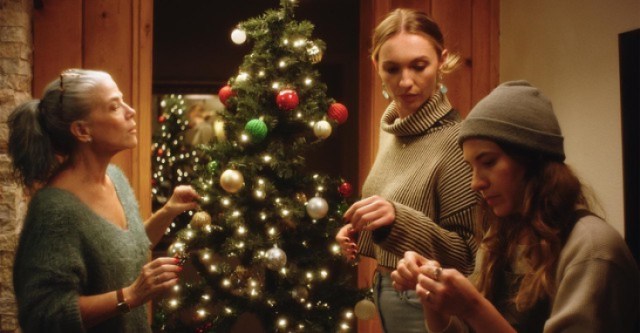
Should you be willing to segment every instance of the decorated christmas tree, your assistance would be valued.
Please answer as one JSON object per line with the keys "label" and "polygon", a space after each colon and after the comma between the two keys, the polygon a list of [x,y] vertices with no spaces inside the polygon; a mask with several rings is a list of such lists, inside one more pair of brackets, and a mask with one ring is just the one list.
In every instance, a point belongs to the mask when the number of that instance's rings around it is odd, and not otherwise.
{"label": "decorated christmas tree", "polygon": [[[177,185],[190,183],[192,179],[191,171],[195,152],[184,140],[184,136],[188,128],[187,106],[182,95],[174,94],[160,96],[159,110],[157,120],[158,125],[153,135],[152,156],[152,208],[154,212],[164,205]],[[185,213],[175,219],[166,234],[171,235],[173,231],[183,228],[190,220],[189,214]]]}
{"label": "decorated christmas tree", "polygon": [[313,24],[294,19],[295,0],[281,0],[279,10],[269,10],[260,16],[240,23],[230,36],[235,44],[253,43],[253,50],[245,56],[237,74],[218,93],[225,107],[223,115],[227,140],[199,147],[200,162],[194,165],[197,176],[193,184],[202,196],[201,211],[196,212],[187,227],[179,231],[175,240],[168,249],[168,254],[184,259],[186,267],[193,267],[194,274],[183,273],[180,284],[164,299],[156,316],[157,329],[168,332],[228,332],[241,314],[250,313],[257,317],[266,332],[355,332],[354,306],[360,318],[372,315],[373,309],[364,305],[365,292],[355,289],[354,269],[345,262],[333,237],[342,225],[342,217],[353,189],[348,182],[309,171],[304,156],[348,119],[347,108],[326,95],[326,86],[313,66],[322,59],[325,47],[321,40],[312,38]]}

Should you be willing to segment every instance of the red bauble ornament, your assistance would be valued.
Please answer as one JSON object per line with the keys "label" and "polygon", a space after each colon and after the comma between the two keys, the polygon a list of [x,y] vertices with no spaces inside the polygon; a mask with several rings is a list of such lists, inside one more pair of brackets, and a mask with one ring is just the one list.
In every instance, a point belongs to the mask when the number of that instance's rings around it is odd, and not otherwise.
{"label": "red bauble ornament", "polygon": [[164,115],[160,115],[158,118],[158,122],[160,123],[164,123],[166,120],[166,116]]}
{"label": "red bauble ornament", "polygon": [[288,111],[295,109],[299,105],[299,100],[298,95],[296,91],[291,89],[284,89],[279,92],[276,98],[276,102],[278,106],[281,110]]}
{"label": "red bauble ornament", "polygon": [[163,156],[164,152],[165,151],[161,148],[160,147],[157,151],[157,155],[159,156]]}
{"label": "red bauble ornament", "polygon": [[343,124],[347,120],[348,116],[348,112],[347,107],[340,103],[332,103],[327,111],[327,113],[328,117],[334,120],[339,124]]}
{"label": "red bauble ornament", "polygon": [[231,97],[235,96],[235,93],[229,85],[226,85],[219,89],[218,96],[221,102],[226,106],[227,106],[227,100]]}
{"label": "red bauble ornament", "polygon": [[347,182],[343,182],[338,188],[339,193],[344,197],[350,197],[353,193],[353,188],[351,184]]}

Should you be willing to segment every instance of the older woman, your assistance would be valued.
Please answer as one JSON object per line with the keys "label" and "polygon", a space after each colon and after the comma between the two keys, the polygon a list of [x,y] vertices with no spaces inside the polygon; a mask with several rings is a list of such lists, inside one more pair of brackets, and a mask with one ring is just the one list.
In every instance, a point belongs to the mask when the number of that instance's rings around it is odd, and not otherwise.
{"label": "older woman", "polygon": [[175,286],[181,268],[175,258],[158,258],[148,263],[150,245],[157,243],[173,218],[182,212],[197,207],[195,190],[187,186],[176,187],[170,201],[143,224],[134,194],[122,172],[110,163],[114,154],[137,146],[135,110],[126,104],[118,87],[109,74],[97,71],[75,69],[65,71],[47,87],[41,100],[32,100],[16,108],[9,117],[9,151],[17,177],[33,194],[21,234],[14,266],[14,285],[19,311],[19,319],[23,332],[151,332],[144,303]]}

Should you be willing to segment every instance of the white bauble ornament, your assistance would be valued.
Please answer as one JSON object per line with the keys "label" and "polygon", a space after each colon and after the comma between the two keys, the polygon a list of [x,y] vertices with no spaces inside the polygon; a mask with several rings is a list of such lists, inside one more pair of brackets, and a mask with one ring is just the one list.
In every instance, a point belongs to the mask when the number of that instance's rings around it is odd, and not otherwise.
{"label": "white bauble ornament", "polygon": [[231,169],[227,169],[227,170],[223,172],[220,178],[220,184],[222,188],[226,191],[230,193],[235,193],[239,191],[244,185],[244,179],[242,173],[236,170]]}
{"label": "white bauble ornament", "polygon": [[367,320],[372,319],[375,315],[376,309],[375,305],[372,301],[367,299],[364,299],[355,304],[354,313],[357,318],[361,320]]}
{"label": "white bauble ornament", "polygon": [[287,259],[286,253],[282,250],[275,246],[268,250],[265,254],[265,263],[268,268],[275,271],[281,269],[286,265]]}
{"label": "white bauble ornament", "polygon": [[330,136],[332,132],[332,128],[329,122],[325,121],[326,120],[323,120],[316,122],[313,129],[315,135],[320,139],[325,139]]}
{"label": "white bauble ornament", "polygon": [[247,36],[245,31],[239,28],[237,28],[233,30],[231,34],[231,39],[234,43],[239,45],[244,43],[246,40]]}
{"label": "white bauble ornament", "polygon": [[314,219],[320,219],[325,217],[328,211],[328,204],[324,198],[318,197],[314,197],[308,201],[306,206],[306,210],[309,216]]}

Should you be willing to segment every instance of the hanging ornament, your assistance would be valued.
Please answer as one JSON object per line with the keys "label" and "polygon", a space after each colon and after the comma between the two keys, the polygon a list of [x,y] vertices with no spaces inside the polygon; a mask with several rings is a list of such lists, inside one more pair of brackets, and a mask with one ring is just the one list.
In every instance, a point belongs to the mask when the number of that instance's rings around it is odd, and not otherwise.
{"label": "hanging ornament", "polygon": [[250,135],[253,142],[259,142],[263,140],[267,136],[268,130],[267,126],[263,120],[259,119],[253,119],[246,123],[245,127],[245,131]]}
{"label": "hanging ornament", "polygon": [[306,204],[307,202],[307,198],[305,193],[303,192],[300,192],[296,193],[295,197],[297,201],[303,204]]}
{"label": "hanging ornament", "polygon": [[164,115],[160,115],[158,118],[158,122],[160,123],[164,123],[166,121],[167,117]]}
{"label": "hanging ornament", "polygon": [[296,300],[302,303],[303,302],[307,299],[309,295],[309,291],[306,287],[302,285],[298,285],[293,288],[291,292],[291,296]]}
{"label": "hanging ornament", "polygon": [[310,41],[308,42],[307,43],[307,53],[312,64],[316,64],[320,62],[322,60],[323,54],[322,50],[314,43]]}
{"label": "hanging ornament", "polygon": [[169,199],[165,196],[161,195],[158,195],[154,198],[156,198],[156,201],[162,205],[164,205],[168,200]]}
{"label": "hanging ornament", "polygon": [[328,211],[328,204],[326,200],[320,197],[314,197],[308,201],[306,206],[306,210],[309,216],[314,219],[320,219],[325,217]]}
{"label": "hanging ornament", "polygon": [[205,211],[197,211],[193,216],[189,224],[190,224],[192,228],[197,229],[201,229],[211,225],[212,218],[211,218],[210,214]]}
{"label": "hanging ornament", "polygon": [[334,120],[339,124],[343,124],[347,120],[348,116],[348,112],[347,107],[340,103],[334,103],[332,104],[331,104],[327,112],[328,117]]}
{"label": "hanging ornament", "polygon": [[274,247],[265,252],[265,265],[270,269],[275,271],[282,268],[286,265],[287,259],[286,253],[275,245]]}
{"label": "hanging ornament", "polygon": [[343,183],[339,185],[338,190],[342,197],[346,198],[351,196],[353,193],[353,188],[351,184],[347,182],[343,182]]}
{"label": "hanging ornament", "polygon": [[354,312],[357,318],[361,320],[367,320],[371,319],[375,316],[375,312],[376,310],[375,305],[371,300],[367,299],[364,299],[355,304]]}
{"label": "hanging ornament", "polygon": [[320,139],[324,139],[328,138],[331,134],[332,132],[332,128],[329,122],[325,121],[326,120],[321,120],[317,122],[316,122],[313,129],[315,135]]}
{"label": "hanging ornament", "polygon": [[278,106],[281,110],[288,111],[295,109],[299,105],[299,100],[298,95],[296,91],[292,89],[282,89],[278,94],[276,98],[276,102]]}
{"label": "hanging ornament", "polygon": [[239,191],[244,185],[244,179],[242,173],[236,170],[230,169],[226,169],[222,174],[220,178],[220,184],[222,188],[226,191],[230,193],[235,193]]}
{"label": "hanging ornament", "polygon": [[218,166],[218,162],[214,160],[211,160],[207,165],[207,169],[209,173],[213,173],[217,170]]}
{"label": "hanging ornament", "polygon": [[227,102],[229,98],[235,96],[235,93],[229,85],[226,85],[219,89],[218,96],[220,100],[223,105],[227,106]]}
{"label": "hanging ornament", "polygon": [[163,156],[164,154],[164,150],[162,148],[158,148],[160,149],[157,149],[157,156]]}
{"label": "hanging ornament", "polygon": [[167,252],[168,256],[178,258],[183,258],[187,257],[186,249],[186,245],[183,241],[177,240],[172,244],[168,247]]}
{"label": "hanging ornament", "polygon": [[238,45],[242,44],[246,41],[247,37],[246,33],[243,29],[239,28],[237,28],[233,30],[231,34],[231,39],[234,43]]}

